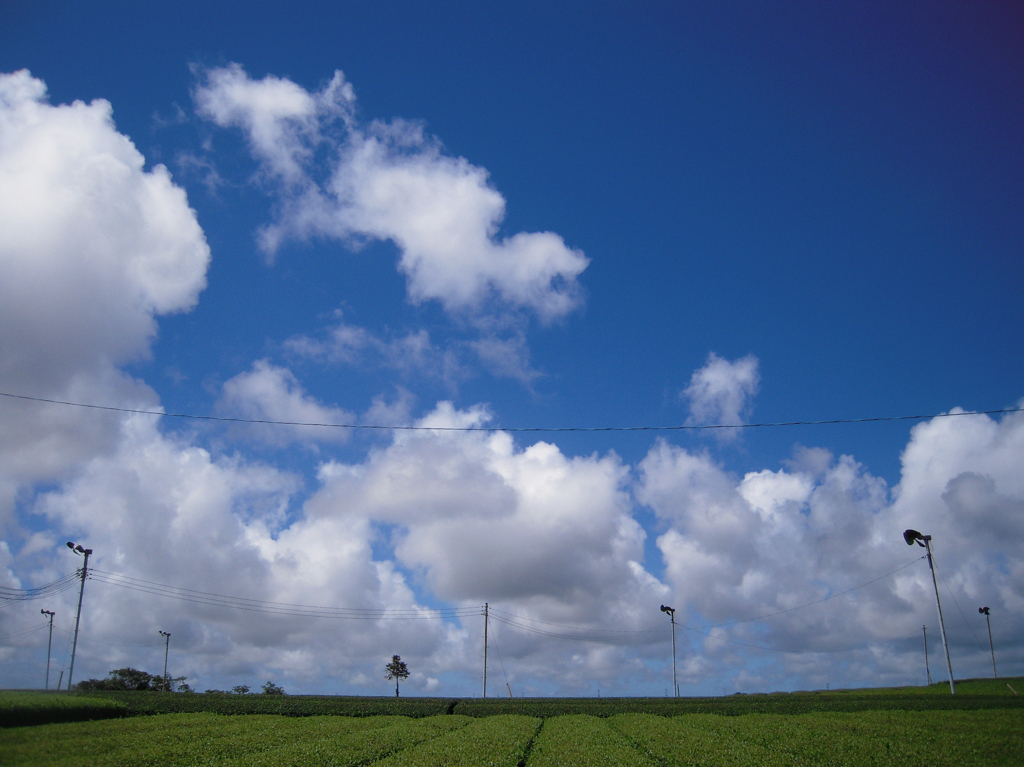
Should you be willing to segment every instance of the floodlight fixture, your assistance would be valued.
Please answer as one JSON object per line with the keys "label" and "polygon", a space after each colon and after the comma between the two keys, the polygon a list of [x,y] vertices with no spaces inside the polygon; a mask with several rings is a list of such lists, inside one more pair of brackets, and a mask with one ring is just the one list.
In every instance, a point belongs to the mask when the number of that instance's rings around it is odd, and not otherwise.
{"label": "floodlight fixture", "polygon": [[932,535],[925,535],[914,529],[906,529],[902,535],[907,545],[912,545],[916,542],[920,546],[926,548],[928,562],[932,577],[940,625],[940,629],[947,663],[947,668],[951,693],[955,695],[955,684],[952,671],[949,652],[941,606],[930,543],[932,539]]}

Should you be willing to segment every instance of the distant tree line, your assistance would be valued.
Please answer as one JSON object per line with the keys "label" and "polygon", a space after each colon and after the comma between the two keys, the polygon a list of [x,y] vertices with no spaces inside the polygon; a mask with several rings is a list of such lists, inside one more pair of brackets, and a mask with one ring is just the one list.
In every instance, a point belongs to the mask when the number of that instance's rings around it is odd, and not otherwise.
{"label": "distant tree line", "polygon": [[[78,683],[75,688],[79,690],[146,691],[164,691],[184,693],[194,692],[190,686],[184,681],[187,676],[163,678],[131,667],[112,670],[106,679],[90,679]],[[283,688],[268,680],[262,687],[262,694],[271,695],[282,695],[286,694]],[[205,690],[210,694],[247,694],[251,691],[248,685],[237,685],[228,693],[221,690]]]}
{"label": "distant tree line", "polygon": [[75,687],[79,690],[151,691],[191,692],[191,688],[183,681],[188,677],[165,677],[158,675],[153,675],[137,669],[127,667],[110,671],[107,679],[90,679],[79,682]]}

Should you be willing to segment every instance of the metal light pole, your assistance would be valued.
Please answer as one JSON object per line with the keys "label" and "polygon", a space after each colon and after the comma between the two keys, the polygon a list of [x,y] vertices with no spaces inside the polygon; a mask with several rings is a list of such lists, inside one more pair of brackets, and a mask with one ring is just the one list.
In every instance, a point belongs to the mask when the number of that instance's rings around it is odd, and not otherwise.
{"label": "metal light pole", "polygon": [[159,633],[165,637],[165,659],[163,679],[164,679],[164,691],[170,691],[167,672],[167,666],[169,646],[169,638],[171,633],[160,630]]}
{"label": "metal light pole", "polygon": [[675,621],[674,619],[675,609],[661,604],[661,611],[669,615],[671,620],[672,630],[673,667],[673,681],[674,697],[679,697],[679,692],[677,680],[676,655],[676,646]]}
{"label": "metal light pole", "polygon": [[924,646],[926,665],[927,684],[930,686],[932,683],[932,679],[930,673],[928,654],[927,633],[927,629],[926,625],[923,625],[924,641]]}
{"label": "metal light pole", "polygon": [[49,631],[48,650],[46,670],[46,685],[45,689],[48,690],[48,683],[52,642],[52,629],[54,613],[53,611],[42,609],[40,613],[49,616]]}
{"label": "metal light pole", "polygon": [[955,686],[944,624],[932,555],[930,547],[931,535],[924,535],[914,529],[906,529],[903,535],[907,545],[912,545],[916,541],[918,545],[926,548],[928,561],[933,581],[940,624],[940,629],[946,658],[951,694],[955,695]]}
{"label": "metal light pole", "polygon": [[990,621],[989,617],[990,609],[988,606],[979,608],[979,613],[985,614],[990,644],[990,649],[992,660],[994,678],[998,678],[997,675],[994,654],[994,648],[992,640]]}
{"label": "metal light pole", "polygon": [[483,698],[486,699],[487,671],[487,653],[488,629],[489,607],[488,603],[485,602],[483,615],[485,619],[484,624],[484,644],[483,667]]}
{"label": "metal light pole", "polygon": [[78,635],[84,589],[84,585],[87,577],[89,555],[93,554],[93,550],[84,548],[69,541],[67,545],[73,552],[84,555],[84,562],[81,571],[81,580],[80,593],[76,617],[74,637],[71,660],[69,671],[69,681],[67,689],[71,689]]}

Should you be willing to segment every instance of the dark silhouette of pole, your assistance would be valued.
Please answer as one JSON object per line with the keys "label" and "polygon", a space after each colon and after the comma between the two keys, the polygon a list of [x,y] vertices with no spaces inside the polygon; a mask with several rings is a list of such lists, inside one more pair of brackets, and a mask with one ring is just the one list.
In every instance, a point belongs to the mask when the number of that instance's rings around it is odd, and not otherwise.
{"label": "dark silhouette of pole", "polygon": [[484,612],[484,616],[485,620],[484,625],[484,644],[483,667],[483,698],[486,699],[487,673],[487,653],[488,631],[489,605],[485,601]]}
{"label": "dark silhouette of pole", "polygon": [[170,633],[160,630],[159,633],[165,637],[165,658],[163,678],[164,680],[164,691],[170,691],[168,679],[167,669]]}
{"label": "dark silhouette of pole", "polygon": [[46,669],[46,685],[45,689],[48,690],[48,684],[50,664],[52,641],[52,632],[54,612],[48,610],[42,609],[40,613],[49,616],[49,632],[48,649]]}
{"label": "dark silhouette of pole", "polygon": [[932,679],[930,673],[928,654],[927,633],[927,629],[926,625],[923,625],[924,641],[924,646],[926,665],[927,684],[930,686],[932,683]]}
{"label": "dark silhouette of pole", "polygon": [[951,693],[955,696],[955,687],[944,623],[932,554],[930,547],[931,535],[925,535],[913,529],[906,529],[903,534],[906,544],[913,545],[916,541],[918,545],[926,548],[928,562],[932,577],[940,623],[940,629],[944,648]]}
{"label": "dark silhouette of pole", "polygon": [[93,553],[92,549],[87,549],[75,544],[71,542],[67,542],[67,546],[75,552],[84,555],[84,561],[81,571],[81,580],[80,593],[76,617],[74,637],[71,660],[69,671],[69,681],[67,689],[71,690],[78,635],[84,589],[84,585],[87,577],[89,556]]}
{"label": "dark silhouette of pole", "polygon": [[989,616],[990,608],[986,606],[986,607],[979,608],[979,612],[985,615],[990,643],[990,649],[992,660],[994,678],[998,678],[997,675],[994,654],[994,648],[991,631],[990,620]]}
{"label": "dark silhouette of pole", "polygon": [[673,672],[673,681],[674,697],[679,697],[679,692],[677,680],[676,651],[676,638],[674,614],[675,614],[675,609],[661,604],[661,611],[667,613],[670,617],[672,629]]}

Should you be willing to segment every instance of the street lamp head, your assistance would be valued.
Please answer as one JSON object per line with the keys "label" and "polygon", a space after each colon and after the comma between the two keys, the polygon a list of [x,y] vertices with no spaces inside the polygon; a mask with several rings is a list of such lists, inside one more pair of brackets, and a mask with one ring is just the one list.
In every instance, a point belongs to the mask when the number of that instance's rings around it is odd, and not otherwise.
{"label": "street lamp head", "polygon": [[165,632],[161,630],[159,630],[159,634],[163,636],[168,637],[171,635],[170,632]]}
{"label": "street lamp head", "polygon": [[665,605],[661,605],[660,610],[661,608],[661,611],[667,614],[673,613],[675,612],[674,608],[669,607]]}
{"label": "street lamp head", "polygon": [[920,547],[925,547],[925,541],[930,541],[932,537],[929,535],[925,535],[913,529],[906,529],[903,534],[904,539],[908,546],[916,542]]}
{"label": "street lamp head", "polygon": [[979,613],[983,614],[987,616],[990,614],[990,607],[986,606],[984,607],[979,608]]}
{"label": "street lamp head", "polygon": [[52,611],[41,609],[41,614],[52,616],[56,614]]}
{"label": "street lamp head", "polygon": [[75,544],[72,542],[68,541],[67,544],[68,548],[72,549],[73,551],[75,548]]}

